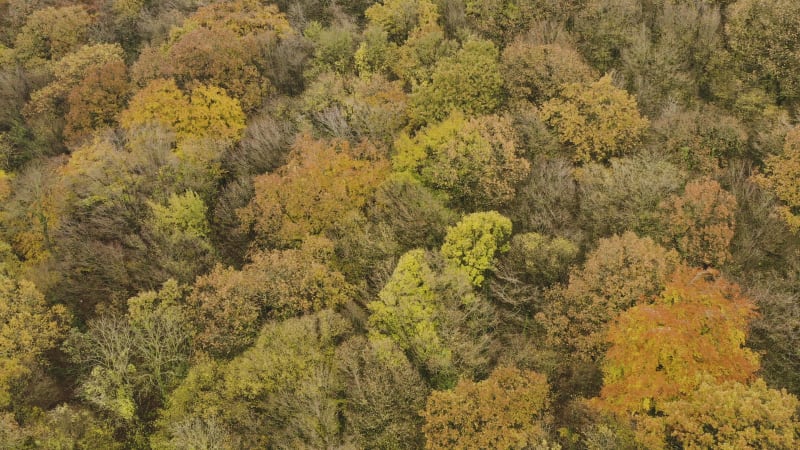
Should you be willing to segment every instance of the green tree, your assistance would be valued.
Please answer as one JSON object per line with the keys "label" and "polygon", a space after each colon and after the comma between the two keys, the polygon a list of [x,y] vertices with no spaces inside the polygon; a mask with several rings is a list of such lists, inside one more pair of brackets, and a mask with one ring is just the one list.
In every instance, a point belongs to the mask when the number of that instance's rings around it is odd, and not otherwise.
{"label": "green tree", "polygon": [[17,57],[23,61],[32,64],[37,64],[41,60],[57,60],[86,43],[93,18],[83,6],[76,5],[59,8],[50,7],[37,10],[28,16],[26,22],[16,37],[15,48]]}
{"label": "green tree", "polygon": [[424,364],[427,370],[433,374],[450,370],[452,354],[443,344],[437,332],[436,316],[437,308],[435,293],[435,274],[427,262],[424,250],[412,250],[401,257],[390,279],[378,295],[379,299],[368,304],[370,312],[370,326],[380,334],[371,339],[379,341],[381,335],[387,336],[401,349],[410,353],[415,362]]}
{"label": "green tree", "polygon": [[511,235],[512,224],[510,220],[496,212],[492,212],[474,213],[466,216],[455,226],[449,227],[441,251],[444,258],[466,272],[474,285],[480,286],[485,279],[485,273],[494,268],[496,253],[509,251],[508,241]]}
{"label": "green tree", "polygon": [[410,98],[409,116],[414,125],[422,125],[443,120],[455,109],[460,110],[469,115],[489,114],[495,111],[503,102],[503,80],[500,67],[498,48],[490,41],[473,39],[464,43],[461,49],[452,56],[440,59],[433,70],[430,83],[422,83],[414,89]]}
{"label": "green tree", "polygon": [[579,249],[576,244],[569,240],[561,237],[550,237],[534,232],[514,235],[511,240],[508,253],[505,259],[514,266],[519,272],[523,273],[526,281],[541,286],[547,286],[565,279],[570,266],[578,256]]}
{"label": "green tree", "polygon": [[569,146],[574,152],[575,162],[604,161],[613,156],[618,156],[630,153],[637,149],[643,134],[650,122],[640,115],[634,98],[625,91],[613,86],[610,75],[606,75],[596,82],[590,83],[572,83],[564,85],[558,98],[551,99],[540,108],[540,118],[555,129],[562,143]]}
{"label": "green tree", "polygon": [[365,15],[369,20],[371,24],[376,25],[386,32],[390,41],[399,44],[403,43],[414,29],[421,28],[431,24],[435,24],[438,18],[437,6],[429,0],[385,0],[371,6],[365,11]]}
{"label": "green tree", "polygon": [[514,198],[516,186],[529,174],[529,162],[519,156],[515,134],[508,119],[495,116],[483,116],[467,120],[460,112],[453,112],[445,121],[431,125],[420,131],[412,138],[403,133],[395,143],[395,154],[392,159],[395,171],[406,171],[416,175],[428,186],[446,192],[451,198],[452,203],[468,211],[495,208]]}
{"label": "green tree", "polygon": [[546,377],[535,372],[500,366],[486,380],[478,382],[463,380],[451,391],[433,391],[422,414],[425,419],[423,430],[427,439],[425,449],[463,448],[468,449],[491,448],[520,449],[547,445],[547,427],[553,420],[549,413],[550,403],[549,388]]}

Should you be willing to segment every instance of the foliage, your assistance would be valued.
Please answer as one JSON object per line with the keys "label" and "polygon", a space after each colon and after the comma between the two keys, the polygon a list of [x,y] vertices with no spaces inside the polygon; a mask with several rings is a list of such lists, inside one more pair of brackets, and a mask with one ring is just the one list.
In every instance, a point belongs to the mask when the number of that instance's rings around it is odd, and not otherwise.
{"label": "foliage", "polygon": [[614,236],[600,240],[597,247],[588,256],[582,268],[573,270],[566,288],[552,292],[552,297],[537,318],[546,327],[548,339],[555,345],[564,347],[566,352],[581,360],[599,361],[607,349],[606,336],[607,330],[619,314],[635,306],[650,304],[654,296],[660,293],[680,261],[676,252],[665,250],[649,238],[641,238],[629,231],[620,236]]}
{"label": "foliage", "polygon": [[79,84],[72,88],[67,96],[68,110],[64,132],[65,136],[69,141],[74,142],[88,135],[93,131],[105,127],[113,127],[116,123],[117,116],[122,109],[127,99],[129,88],[126,65],[121,61],[113,61],[100,66],[96,65],[88,69],[84,77]]}
{"label": "foliage", "polygon": [[609,329],[608,338],[611,345],[605,357],[603,390],[596,404],[600,408],[620,414],[650,413],[662,411],[666,403],[684,398],[696,390],[705,378],[709,377],[717,383],[732,381],[743,383],[752,380],[759,367],[757,355],[744,346],[748,322],[754,315],[754,306],[750,300],[740,295],[738,287],[712,272],[682,268],[675,273],[660,296],[651,304],[637,305],[623,313]]}
{"label": "foliage", "polygon": [[662,211],[658,206],[669,196],[679,193],[686,179],[686,174],[673,164],[658,156],[645,154],[624,158],[612,158],[607,165],[596,163],[587,164],[575,174],[580,195],[578,220],[590,236],[602,237],[632,231],[640,235],[656,237],[663,234]]}
{"label": "foliage", "polygon": [[774,91],[780,98],[790,102],[796,101],[800,95],[800,78],[798,78],[797,51],[799,39],[796,32],[800,10],[797,3],[789,0],[740,0],[731,5],[728,12],[729,20],[725,26],[729,44],[745,74],[753,74],[758,82]]}
{"label": "foliage", "polygon": [[681,197],[674,195],[660,205],[663,215],[662,221],[665,225],[665,241],[675,247],[690,264],[709,266],[719,266],[731,258],[729,246],[734,234],[735,226],[735,213],[737,206],[736,197],[723,189],[716,181],[700,179],[687,183],[684,193]]}
{"label": "foliage", "polygon": [[509,43],[515,36],[529,29],[535,21],[556,18],[559,6],[543,0],[526,1],[512,0],[492,0],[488,1],[466,0],[465,11],[466,15],[474,27],[490,39],[502,45]]}
{"label": "foliage", "polygon": [[21,388],[34,367],[44,362],[42,358],[44,353],[55,348],[64,335],[71,316],[63,305],[48,306],[43,295],[27,280],[16,280],[0,272],[0,339],[0,354],[4,355],[0,363],[0,408],[4,409],[17,406],[16,402],[22,400],[17,397],[21,392]]}
{"label": "foliage", "polygon": [[67,348],[73,360],[83,366],[87,372],[80,386],[81,394],[90,404],[120,420],[131,422],[137,420],[141,406],[154,402],[159,405],[165,398],[167,392],[176,386],[188,366],[190,327],[185,309],[181,303],[186,289],[171,279],[158,291],[144,292],[128,300],[128,311],[124,317],[106,316],[91,321],[86,333],[73,332]]}
{"label": "foliage", "polygon": [[579,250],[575,243],[560,237],[550,237],[534,232],[514,235],[510,243],[507,259],[516,263],[530,282],[543,286],[549,285],[564,279],[569,267],[577,258]]}
{"label": "foliage", "polygon": [[335,396],[339,388],[339,380],[334,376],[337,362],[334,344],[350,335],[350,326],[343,318],[330,311],[324,311],[317,314],[266,325],[260,333],[254,346],[225,365],[207,360],[196,365],[182,384],[176,389],[158,421],[159,430],[153,441],[157,448],[172,448],[187,437],[189,427],[203,431],[193,439],[201,439],[205,436],[214,437],[210,442],[223,448],[254,447],[273,445],[293,447],[319,447],[332,446],[339,442],[338,402]]}
{"label": "foliage", "polygon": [[630,94],[614,86],[610,76],[607,75],[592,83],[572,83],[564,85],[558,98],[551,99],[542,106],[540,113],[542,120],[555,129],[562,143],[570,146],[574,152],[575,162],[604,161],[611,157],[627,154],[637,149],[644,131],[648,127],[649,121],[640,116],[635,100]]}
{"label": "foliage", "polygon": [[443,240],[446,230],[446,226],[453,223],[457,218],[455,213],[447,208],[441,198],[425,187],[417,179],[406,173],[394,173],[387,178],[381,186],[376,190],[373,201],[367,211],[367,215],[373,220],[387,224],[391,228],[392,234],[399,244],[408,250],[422,243],[429,247],[438,247]]}
{"label": "foliage", "polygon": [[194,191],[188,191],[181,195],[172,194],[168,201],[168,205],[164,206],[156,204],[151,205],[153,210],[155,226],[167,233],[184,233],[196,237],[205,237],[210,233],[209,225],[206,218],[206,206],[203,200]]}
{"label": "foliage", "polygon": [[252,343],[265,318],[282,319],[338,306],[346,302],[353,293],[353,288],[345,280],[343,275],[328,266],[332,256],[332,243],[324,238],[308,238],[300,249],[276,250],[268,252],[258,252],[252,255],[252,261],[240,270],[218,266],[209,274],[198,278],[187,301],[194,308],[191,314],[198,332],[195,338],[195,347],[216,355],[235,354]]}
{"label": "foliage", "polygon": [[421,130],[412,138],[404,134],[395,142],[395,154],[393,158],[393,166],[396,171],[406,171],[418,175],[425,184],[448,193],[453,203],[467,210],[489,209],[498,207],[513,198],[516,185],[528,175],[529,163],[518,155],[516,137],[508,119],[495,116],[484,116],[467,120],[460,112],[454,112],[444,121]]}
{"label": "foliage", "polygon": [[191,92],[191,96],[186,96],[177,86],[173,80],[158,79],[151,82],[143,89],[133,96],[128,107],[120,116],[120,124],[128,131],[151,123],[155,123],[173,130],[176,134],[179,142],[207,138],[211,138],[234,142],[238,141],[245,126],[245,118],[238,101],[227,96],[223,90],[212,86],[199,86]]}
{"label": "foliage", "polygon": [[798,401],[796,397],[781,391],[770,389],[761,378],[749,385],[731,381],[720,384],[704,382],[686,399],[672,401],[664,404],[664,416],[648,421],[645,426],[647,435],[643,440],[649,448],[666,448],[668,444],[676,443],[684,448],[735,448],[750,449],[761,448],[790,449],[796,447],[800,425],[797,414]]}
{"label": "foliage", "polygon": [[786,136],[782,154],[769,156],[765,161],[765,174],[755,177],[755,181],[771,191],[783,203],[777,210],[793,232],[800,231],[800,220],[795,211],[800,205],[800,185],[796,182],[800,165],[800,127],[795,127]]}
{"label": "foliage", "polygon": [[30,64],[39,64],[41,60],[57,60],[73,51],[86,42],[93,19],[85,7],[76,5],[59,8],[50,7],[34,11],[27,19],[16,38],[15,51],[18,58]]}
{"label": "foliage", "polygon": [[[428,370],[433,373],[448,370],[451,363],[451,351],[444,347],[437,332],[435,320],[437,306],[434,289],[435,275],[425,259],[425,252],[421,250],[412,250],[401,257],[390,279],[378,295],[379,300],[371,302],[368,306],[371,312],[370,319],[370,327],[387,336],[403,350],[409,352],[415,361],[423,362]],[[377,336],[372,340],[379,340]]]}
{"label": "foliage", "polygon": [[387,175],[388,165],[383,159],[377,156],[374,147],[367,144],[352,147],[347,141],[317,141],[302,135],[295,143],[288,163],[276,172],[262,175],[255,179],[255,197],[247,207],[240,210],[240,216],[244,224],[252,227],[256,234],[262,242],[290,245],[303,239],[310,234],[323,234],[332,229],[351,211],[358,211],[366,204],[367,200]]}
{"label": "foliage", "polygon": [[370,340],[379,345],[382,340],[389,339],[409,355],[412,362],[425,374],[433,387],[444,388],[452,387],[460,374],[471,375],[482,372],[487,364],[489,339],[485,332],[492,326],[493,312],[487,303],[475,295],[471,281],[462,270],[453,270],[448,265],[422,250],[412,250],[401,257],[390,278],[378,295],[378,299],[367,305],[371,313],[369,320],[370,330]]}
{"label": "foliage", "polygon": [[552,420],[548,413],[550,405],[549,388],[545,377],[537,373],[506,367],[497,367],[486,380],[475,383],[464,379],[452,391],[433,391],[422,414],[426,422],[423,429],[427,439],[426,449],[464,448],[526,448],[540,444],[547,439],[547,424]]}
{"label": "foliage", "polygon": [[455,226],[449,227],[441,251],[443,256],[457,267],[465,271],[474,285],[479,286],[484,282],[486,271],[494,269],[495,254],[509,251],[508,241],[511,235],[512,221],[496,212],[492,211],[483,213],[474,213],[466,216]]}
{"label": "foliage", "polygon": [[371,6],[365,11],[365,15],[371,23],[378,26],[386,33],[391,42],[399,43],[404,42],[415,28],[423,28],[427,25],[435,23],[438,17],[436,4],[428,0],[385,0]]}
{"label": "foliage", "polygon": [[355,444],[367,448],[389,448],[411,444],[421,446],[423,439],[421,432],[422,419],[418,414],[424,407],[428,391],[419,373],[409,362],[405,355],[397,346],[387,339],[373,339],[369,340],[355,336],[337,348],[338,372],[343,379],[348,400],[344,404],[342,409],[348,425],[355,436]]}
{"label": "foliage", "polygon": [[251,111],[260,105],[273,90],[268,78],[271,69],[263,55],[275,50],[280,40],[293,36],[294,32],[283,14],[278,11],[276,5],[266,5],[254,0],[237,0],[229,2],[215,2],[199,9],[180,26],[171,29],[169,40],[158,48],[148,48],[132,70],[135,80],[142,85],[155,78],[174,78],[182,88],[191,89],[197,84],[219,86],[240,103],[245,111]]}
{"label": "foliage", "polygon": [[410,98],[409,116],[413,124],[421,125],[444,120],[453,109],[460,110],[469,115],[487,114],[495,111],[503,101],[503,81],[500,68],[498,48],[490,41],[474,39],[464,43],[461,49],[452,56],[440,59],[433,70],[430,83],[424,83],[415,88]]}
{"label": "foliage", "polygon": [[518,38],[503,50],[502,57],[504,79],[509,97],[516,99],[526,99],[534,103],[540,104],[558,95],[563,85],[573,83],[584,83],[596,79],[595,72],[583,60],[579,53],[574,49],[566,45],[558,44],[537,45],[524,38]]}

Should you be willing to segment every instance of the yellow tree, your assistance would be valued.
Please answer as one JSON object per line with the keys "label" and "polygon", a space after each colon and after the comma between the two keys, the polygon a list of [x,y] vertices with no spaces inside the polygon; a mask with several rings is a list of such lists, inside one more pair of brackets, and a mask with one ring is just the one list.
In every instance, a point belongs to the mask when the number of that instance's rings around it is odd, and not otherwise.
{"label": "yellow tree", "polygon": [[508,367],[499,367],[485,380],[477,383],[463,379],[452,391],[435,391],[429,396],[426,407],[422,412],[425,422],[423,428],[426,438],[426,449],[486,449],[490,448],[521,449],[546,445],[548,424],[553,421],[549,413],[550,402],[549,387],[545,376],[535,372]]}
{"label": "yellow tree", "polygon": [[69,320],[69,314],[62,305],[48,306],[44,297],[33,284],[25,280],[15,280],[0,272],[0,356],[0,409],[12,406],[25,378],[30,375],[34,367],[43,363],[41,359],[43,353],[56,347],[65,334]]}
{"label": "yellow tree", "polygon": [[539,112],[541,119],[547,124],[554,128],[562,143],[573,149],[575,162],[604,161],[611,157],[628,154],[635,150],[641,141],[643,133],[649,124],[648,120],[640,115],[635,98],[625,91],[614,86],[610,75],[606,75],[593,83],[570,83],[563,86],[559,97],[551,99],[542,106]]}
{"label": "yellow tree", "polygon": [[765,161],[765,174],[754,177],[756,182],[773,192],[782,203],[777,209],[791,230],[797,233],[800,229],[800,215],[797,211],[800,207],[800,184],[798,180],[800,176],[800,127],[795,127],[786,136],[782,154],[769,156]]}

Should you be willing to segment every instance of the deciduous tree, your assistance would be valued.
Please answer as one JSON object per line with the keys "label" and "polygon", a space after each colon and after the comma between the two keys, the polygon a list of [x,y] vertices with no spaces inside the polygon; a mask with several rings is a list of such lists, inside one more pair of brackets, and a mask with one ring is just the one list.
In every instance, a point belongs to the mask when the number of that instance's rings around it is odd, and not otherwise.
{"label": "deciduous tree", "polygon": [[513,198],[517,186],[528,174],[530,165],[524,158],[520,157],[515,135],[509,119],[496,116],[483,116],[467,120],[460,112],[453,112],[445,121],[431,125],[420,131],[412,138],[404,133],[395,143],[395,154],[393,158],[393,166],[396,171],[407,171],[418,176],[426,185],[445,192],[452,198],[451,203],[468,211],[497,208]]}
{"label": "deciduous tree", "polygon": [[641,142],[642,135],[650,122],[640,115],[634,98],[625,91],[614,86],[610,76],[606,75],[596,82],[590,83],[572,83],[564,85],[558,98],[551,99],[541,107],[540,114],[543,121],[555,129],[562,143],[572,148],[575,162],[604,161],[613,156],[625,155],[634,151]]}
{"label": "deciduous tree", "polygon": [[648,414],[661,411],[665,403],[686,398],[698,388],[705,376],[719,384],[728,381],[743,383],[751,381],[759,367],[758,356],[744,346],[748,322],[754,315],[754,304],[739,293],[739,288],[713,272],[682,268],[675,273],[655,303],[638,305],[622,313],[609,330],[608,337],[611,346],[605,356],[604,373],[604,385],[596,405],[603,409],[623,415]]}
{"label": "deciduous tree", "polygon": [[465,42],[460,50],[452,56],[440,59],[433,70],[430,83],[421,84],[414,89],[410,98],[409,115],[414,125],[422,125],[442,120],[454,109],[460,110],[469,115],[489,114],[495,111],[503,102],[503,81],[499,61],[499,51],[491,41],[473,39]]}
{"label": "deciduous tree", "polygon": [[662,221],[665,225],[665,242],[674,246],[690,264],[718,267],[731,258],[729,247],[735,228],[735,214],[737,206],[736,198],[724,189],[715,180],[701,179],[687,183],[684,194],[679,197],[674,195],[660,205],[662,212]]}
{"label": "deciduous tree", "polygon": [[466,449],[497,448],[519,449],[546,445],[548,437],[547,428],[552,419],[549,413],[550,403],[549,388],[546,377],[537,373],[508,367],[499,367],[485,380],[478,383],[463,379],[452,391],[433,391],[422,414],[425,419],[423,428],[426,438],[426,449],[462,448]]}

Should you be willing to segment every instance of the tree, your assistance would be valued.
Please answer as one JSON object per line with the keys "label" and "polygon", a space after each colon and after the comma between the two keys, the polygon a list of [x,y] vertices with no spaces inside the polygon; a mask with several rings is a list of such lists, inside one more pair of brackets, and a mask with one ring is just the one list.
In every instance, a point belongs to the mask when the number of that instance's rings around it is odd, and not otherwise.
{"label": "tree", "polygon": [[372,204],[368,206],[367,215],[371,220],[387,224],[390,228],[392,236],[406,251],[422,244],[429,248],[440,246],[446,232],[446,226],[455,222],[457,217],[455,213],[446,207],[442,198],[424,186],[418,179],[407,173],[392,173],[376,191]]}
{"label": "tree", "polygon": [[409,115],[413,124],[417,126],[444,120],[453,109],[461,110],[468,115],[488,114],[494,112],[503,102],[503,82],[499,61],[499,53],[495,45],[490,41],[473,39],[464,43],[461,49],[452,56],[440,59],[432,72],[430,83],[422,83],[414,89],[410,98]]}
{"label": "tree", "polygon": [[388,174],[388,164],[376,154],[375,148],[366,143],[354,147],[344,140],[316,141],[307,136],[300,136],[295,143],[287,165],[272,173],[261,175],[254,180],[255,196],[247,207],[239,210],[239,215],[245,227],[252,227],[260,241],[277,245],[291,245],[300,241],[310,234],[323,234],[335,228],[352,211],[358,211],[366,204],[367,200]]}
{"label": "tree", "polygon": [[800,127],[794,127],[786,136],[782,154],[770,156],[765,160],[765,174],[754,177],[755,181],[775,194],[782,204],[778,207],[778,211],[791,230],[796,233],[800,230],[800,217],[796,214],[796,210],[800,205],[800,185],[797,181],[800,171]]}
{"label": "tree", "polygon": [[36,366],[47,363],[42,359],[44,353],[55,348],[63,338],[71,316],[63,305],[48,306],[43,296],[30,281],[13,279],[0,271],[0,354],[4,356],[0,360],[0,409],[18,406],[17,402],[24,400],[17,397],[22,391],[20,388]]}
{"label": "tree", "polygon": [[755,75],[755,80],[777,94],[778,98],[793,103],[800,97],[800,65],[798,65],[798,46],[800,39],[795,31],[800,25],[800,5],[790,0],[740,0],[731,5],[727,15],[728,19],[725,30],[728,37],[728,43],[735,55],[743,73]]}
{"label": "tree", "polygon": [[540,116],[543,121],[555,129],[562,143],[572,148],[575,162],[604,161],[613,156],[620,156],[634,151],[641,142],[642,135],[649,124],[648,120],[640,116],[635,99],[625,91],[613,86],[611,76],[607,75],[592,83],[572,83],[564,85],[559,96],[546,102],[540,109]]}
{"label": "tree", "polygon": [[215,3],[199,8],[182,26],[173,28],[168,41],[158,48],[147,48],[132,69],[133,77],[140,85],[160,77],[174,78],[182,89],[192,89],[197,83],[218,86],[240,102],[244,111],[251,111],[258,107],[273,89],[272,84],[267,80],[270,74],[269,60],[263,56],[274,51],[281,40],[293,36],[294,32],[286,18],[275,5],[265,5],[255,0],[238,0],[230,2]]}
{"label": "tree", "polygon": [[561,237],[550,237],[534,232],[514,235],[510,242],[509,251],[505,259],[517,270],[524,275],[525,281],[540,286],[547,286],[565,279],[570,265],[574,262],[578,255],[579,250],[576,244],[569,240]]}
{"label": "tree", "polygon": [[365,15],[371,24],[375,25],[387,33],[389,40],[400,45],[408,39],[409,35],[414,29],[423,28],[428,25],[437,23],[438,15],[436,4],[428,0],[384,0],[383,2],[374,4],[365,11]]}
{"label": "tree", "polygon": [[549,416],[550,398],[546,377],[537,373],[508,367],[498,367],[486,380],[478,382],[463,380],[451,391],[434,391],[429,397],[423,415],[425,422],[423,429],[427,440],[425,449],[463,448],[467,449],[494,448],[523,449],[547,443],[547,428],[553,417]]}
{"label": "tree", "polygon": [[428,186],[445,192],[452,198],[451,202],[468,211],[495,208],[514,198],[516,186],[529,174],[529,162],[520,156],[516,144],[516,138],[509,119],[496,116],[483,116],[469,120],[456,110],[443,122],[431,125],[420,131],[412,138],[404,133],[395,143],[395,154],[393,158],[393,166],[396,171],[406,171],[416,175]]}
{"label": "tree", "polygon": [[596,406],[620,415],[651,414],[662,411],[666,402],[683,399],[698,389],[704,377],[718,383],[729,381],[744,383],[751,381],[759,367],[758,356],[744,346],[748,322],[754,315],[754,306],[750,300],[740,295],[738,287],[711,271],[680,268],[673,276],[662,293],[653,304],[638,305],[622,313],[608,331],[608,340],[611,346],[606,354],[603,368],[604,384],[599,399],[594,400]]}
{"label": "tree", "polygon": [[470,25],[490,39],[502,46],[505,46],[512,41],[514,37],[528,30],[538,21],[548,21],[558,22],[565,18],[567,12],[574,0],[563,1],[558,4],[544,0],[523,1],[517,0],[491,0],[487,1],[471,0],[466,0],[465,14],[469,20]]}
{"label": "tree", "polygon": [[684,448],[729,448],[752,449],[760,448],[791,449],[797,447],[800,422],[797,413],[799,403],[796,397],[783,391],[769,389],[761,378],[749,385],[731,381],[720,384],[704,382],[686,398],[663,404],[664,415],[645,422],[643,442],[650,448],[666,448],[670,445],[678,445]]}
{"label": "tree", "polygon": [[566,288],[555,290],[537,318],[545,326],[549,343],[580,360],[599,362],[608,348],[605,337],[608,329],[619,314],[635,306],[650,304],[654,296],[662,291],[679,262],[677,252],[665,250],[649,238],[641,238],[629,231],[622,235],[601,239],[595,249],[588,256],[582,268],[573,270]]}
{"label": "tree", "polygon": [[63,104],[67,102],[70,92],[81,84],[92,71],[107,64],[116,63],[121,64],[124,68],[123,49],[117,44],[97,44],[83,46],[76,50],[65,55],[53,63],[53,69],[54,79],[48,84],[32,93],[31,98],[24,111],[27,116],[33,116],[45,114],[56,114],[63,111]]}
{"label": "tree", "polygon": [[30,15],[16,37],[15,50],[18,58],[31,64],[38,64],[40,60],[56,60],[77,49],[80,45],[85,44],[89,33],[89,28],[94,19],[83,6],[76,5],[59,8],[50,7],[37,10]]}
{"label": "tree", "polygon": [[[196,440],[209,437],[215,446],[238,448],[260,448],[272,446],[327,448],[340,444],[340,402],[337,395],[341,388],[341,381],[336,375],[337,360],[335,350],[336,343],[347,339],[351,333],[350,325],[344,318],[330,311],[323,311],[316,314],[265,325],[252,348],[227,363],[217,363],[206,359],[195,366],[181,385],[175,390],[157,422],[158,430],[151,442],[158,448],[169,448],[190,437]],[[201,432],[194,436],[187,434],[193,429]]]}
{"label": "tree", "polygon": [[128,96],[129,88],[126,65],[121,61],[115,61],[102,65],[94,66],[88,69],[83,79],[79,84],[72,88],[67,96],[67,113],[64,133],[66,138],[71,142],[76,142],[88,135],[94,130],[104,127],[112,127],[116,124],[117,116],[123,108]]}
{"label": "tree", "polygon": [[429,391],[418,371],[410,363],[400,348],[388,339],[369,340],[357,335],[337,348],[337,374],[342,378],[346,393],[342,408],[346,423],[346,429],[355,436],[355,444],[367,448],[390,448],[408,445],[422,446],[423,438],[421,431],[422,419],[418,414],[424,407]]}
{"label": "tree", "polygon": [[586,233],[593,238],[599,238],[631,231],[641,236],[659,237],[663,232],[662,211],[659,207],[664,199],[679,193],[684,186],[687,174],[678,167],[661,157],[653,154],[644,154],[631,157],[613,158],[607,164],[597,163],[589,163],[575,173],[578,189],[579,212],[576,221],[581,224]]}
{"label": "tree", "polygon": [[731,258],[729,246],[734,234],[737,203],[735,197],[724,189],[714,180],[703,179],[688,182],[681,197],[675,195],[661,204],[662,221],[665,225],[665,242],[675,247],[690,264],[709,266],[719,266]]}
{"label": "tree", "polygon": [[512,224],[510,220],[495,211],[481,213],[474,213],[466,216],[455,226],[449,227],[441,252],[445,259],[466,272],[475,286],[480,286],[484,281],[486,271],[494,269],[495,257],[498,252],[506,252],[509,248],[508,241],[511,235]]}
{"label": "tree", "polygon": [[223,90],[212,86],[197,86],[188,97],[179,89],[173,80],[159,79],[151,82],[144,88],[136,93],[131,100],[128,107],[120,116],[120,125],[129,131],[148,124],[155,123],[173,130],[176,134],[179,143],[186,141],[212,138],[233,143],[238,142],[245,127],[245,116],[238,101],[227,96]]}
{"label": "tree", "polygon": [[623,49],[628,48],[636,38],[636,33],[643,22],[644,8],[638,2],[626,0],[587,0],[584,5],[580,5],[574,20],[574,26],[578,39],[578,46],[582,53],[593,67],[605,72],[617,66]]}
{"label": "tree", "polygon": [[408,352],[416,364],[422,364],[430,374],[451,371],[451,351],[445,347],[437,333],[436,314],[437,308],[434,288],[435,282],[435,274],[427,262],[424,250],[413,250],[401,256],[390,279],[377,296],[380,299],[367,304],[371,313],[369,321],[370,327],[380,334],[371,338],[378,341],[381,335],[388,337],[402,350]]}
{"label": "tree", "polygon": [[80,393],[91,404],[130,425],[147,417],[146,407],[163,403],[170,390],[176,387],[188,368],[191,328],[183,301],[187,288],[170,279],[157,291],[147,291],[127,300],[127,313],[123,316],[103,316],[91,321],[85,334],[74,331],[67,348],[73,360],[86,370],[80,386]]}
{"label": "tree", "polygon": [[409,355],[410,360],[425,374],[431,386],[442,389],[452,387],[460,375],[470,377],[485,373],[491,357],[489,350],[491,338],[488,334],[494,325],[493,311],[490,304],[476,295],[471,282],[465,271],[453,267],[433,254],[427,254],[422,250],[412,250],[401,257],[391,277],[378,295],[378,299],[367,305],[371,313],[369,320],[371,341],[379,341],[388,338]]}
{"label": "tree", "polygon": [[333,244],[325,238],[313,237],[304,240],[302,248],[253,253],[251,263],[247,264],[239,271],[218,266],[209,274],[198,278],[188,302],[193,308],[192,316],[198,329],[194,344],[197,348],[218,355],[229,355],[237,353],[251,344],[265,319],[284,319],[342,305],[353,295],[353,287],[346,282],[343,275],[328,266],[333,256]]}
{"label": "tree", "polygon": [[502,57],[504,79],[509,98],[516,100],[526,99],[535,104],[540,104],[558,95],[563,85],[571,83],[585,83],[597,78],[594,70],[585,63],[579,53],[571,47],[565,44],[551,44],[537,45],[525,38],[518,38],[503,50]]}

